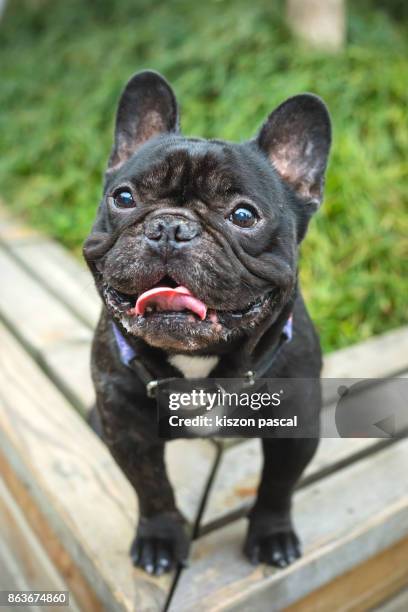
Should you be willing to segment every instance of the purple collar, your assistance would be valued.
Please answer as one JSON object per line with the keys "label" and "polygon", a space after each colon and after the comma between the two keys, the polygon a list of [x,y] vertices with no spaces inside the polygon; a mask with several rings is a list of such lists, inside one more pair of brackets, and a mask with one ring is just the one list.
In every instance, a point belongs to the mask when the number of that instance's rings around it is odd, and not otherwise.
{"label": "purple collar", "polygon": [[284,336],[284,341],[287,342],[291,341],[293,336],[293,315],[290,315],[283,328],[282,333],[283,338]]}
{"label": "purple collar", "polygon": [[129,367],[131,362],[136,356],[136,352],[129,344],[126,340],[117,326],[113,321],[112,324],[113,330],[116,342],[119,352],[121,363]]}
{"label": "purple collar", "polygon": [[[130,367],[131,362],[134,360],[137,355],[136,351],[132,348],[126,340],[117,326],[113,321],[112,324],[113,330],[121,361],[125,366]],[[283,340],[277,350],[281,347],[283,343],[286,343],[292,340],[293,332],[293,316],[291,315],[288,319],[283,328],[282,333],[282,338]]]}

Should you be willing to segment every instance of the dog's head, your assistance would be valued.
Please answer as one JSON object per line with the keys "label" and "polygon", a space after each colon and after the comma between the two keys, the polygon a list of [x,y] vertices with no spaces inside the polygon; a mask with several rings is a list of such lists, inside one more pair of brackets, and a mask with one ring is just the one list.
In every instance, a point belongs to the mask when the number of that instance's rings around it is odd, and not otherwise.
{"label": "dog's head", "polygon": [[132,77],[121,96],[117,113],[115,139],[108,166],[103,197],[94,227],[84,246],[84,254],[109,313],[130,333],[143,339],[151,345],[178,352],[208,352],[249,333],[268,319],[274,320],[291,297],[296,283],[298,246],[305,234],[310,217],[322,201],[324,178],[331,136],[329,115],[323,102],[314,95],[304,94],[288,99],[269,116],[254,139],[240,144],[181,136],[179,129],[177,101],[168,83],[157,73],[146,71]]}

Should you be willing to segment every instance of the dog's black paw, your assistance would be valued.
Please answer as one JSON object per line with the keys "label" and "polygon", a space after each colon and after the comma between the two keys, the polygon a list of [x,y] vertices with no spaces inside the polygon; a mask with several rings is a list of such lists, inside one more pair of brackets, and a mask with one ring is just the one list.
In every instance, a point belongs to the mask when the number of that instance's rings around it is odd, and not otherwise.
{"label": "dog's black paw", "polygon": [[244,553],[252,564],[265,563],[276,567],[283,568],[289,565],[301,556],[301,547],[299,539],[293,529],[290,514],[291,513],[277,514],[265,512],[253,512],[250,518],[249,526],[244,548]]}
{"label": "dog's black paw", "polygon": [[147,538],[136,536],[131,547],[130,554],[132,559],[133,565],[141,568],[150,574],[160,575],[173,569],[176,564],[176,559],[174,549],[174,542],[171,540],[151,537]]}
{"label": "dog's black paw", "polygon": [[130,553],[133,565],[141,568],[150,574],[160,575],[173,570],[178,565],[185,565],[188,557],[189,541],[184,522],[180,515],[173,513],[163,513],[150,518],[141,518],[139,524],[135,538],[131,546]]}
{"label": "dog's black paw", "polygon": [[248,538],[245,544],[244,553],[252,564],[265,563],[276,567],[283,568],[291,564],[302,555],[299,540],[295,532],[291,530],[289,531],[284,531],[256,538]]}

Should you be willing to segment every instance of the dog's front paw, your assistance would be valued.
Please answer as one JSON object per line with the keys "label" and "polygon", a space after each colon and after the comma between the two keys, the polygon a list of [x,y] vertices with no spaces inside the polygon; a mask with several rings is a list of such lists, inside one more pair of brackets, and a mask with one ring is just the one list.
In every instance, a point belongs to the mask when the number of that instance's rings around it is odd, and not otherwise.
{"label": "dog's front paw", "polygon": [[173,569],[179,564],[185,565],[187,560],[189,548],[189,539],[186,529],[185,522],[178,513],[162,513],[150,518],[141,517],[135,538],[131,546],[130,555],[134,565],[143,569],[150,574],[160,575]]}
{"label": "dog's front paw", "polygon": [[294,530],[288,517],[282,517],[270,514],[264,514],[251,517],[247,535],[244,547],[244,553],[252,564],[265,563],[276,567],[283,568],[292,563],[297,559],[301,557],[301,547],[299,539]]}

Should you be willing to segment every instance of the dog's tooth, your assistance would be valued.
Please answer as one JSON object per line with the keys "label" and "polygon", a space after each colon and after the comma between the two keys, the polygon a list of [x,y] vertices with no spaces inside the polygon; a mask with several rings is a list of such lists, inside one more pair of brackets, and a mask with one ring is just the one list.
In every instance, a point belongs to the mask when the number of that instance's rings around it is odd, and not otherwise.
{"label": "dog's tooth", "polygon": [[219,323],[218,322],[218,317],[216,312],[214,311],[210,311],[209,316],[210,321],[215,324]]}

